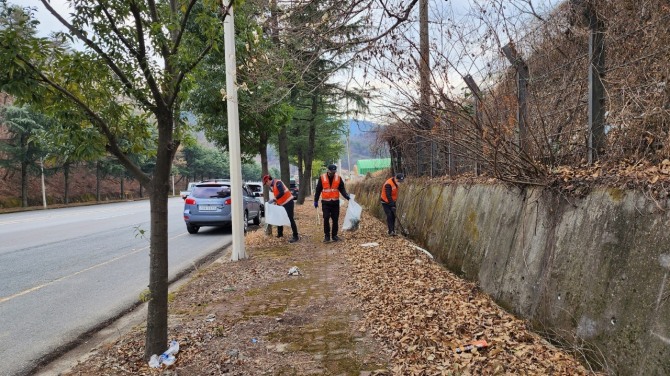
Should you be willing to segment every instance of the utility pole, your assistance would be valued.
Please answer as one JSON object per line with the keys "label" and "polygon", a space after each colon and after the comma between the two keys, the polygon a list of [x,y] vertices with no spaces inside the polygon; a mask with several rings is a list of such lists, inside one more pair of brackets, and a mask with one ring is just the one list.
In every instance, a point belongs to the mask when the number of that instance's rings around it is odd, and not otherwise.
{"label": "utility pole", "polygon": [[226,72],[226,95],[230,158],[231,196],[232,234],[232,260],[235,261],[246,258],[244,239],[244,221],[241,166],[241,149],[239,135],[239,119],[236,74],[235,36],[234,27],[234,16],[232,4],[232,0],[222,0],[224,6],[227,10],[224,20],[224,45]]}
{"label": "utility pole", "polygon": [[599,19],[594,9],[591,6],[588,13],[589,21],[589,59],[590,63],[588,73],[589,85],[588,104],[589,108],[588,113],[588,123],[589,127],[588,140],[588,164],[590,165],[599,159],[604,151],[605,141],[604,123],[605,111],[605,92],[602,80],[605,69],[605,57],[604,26],[602,20]]}
{"label": "utility pole", "polygon": [[[432,167],[432,141],[426,136],[432,127],[432,117],[430,113],[430,69],[428,15],[428,0],[419,0],[419,14],[420,32],[419,36],[420,62],[419,70],[420,78],[420,129],[421,135],[417,147],[419,157],[417,160],[418,175],[424,175]],[[430,168],[425,165],[430,164]]]}

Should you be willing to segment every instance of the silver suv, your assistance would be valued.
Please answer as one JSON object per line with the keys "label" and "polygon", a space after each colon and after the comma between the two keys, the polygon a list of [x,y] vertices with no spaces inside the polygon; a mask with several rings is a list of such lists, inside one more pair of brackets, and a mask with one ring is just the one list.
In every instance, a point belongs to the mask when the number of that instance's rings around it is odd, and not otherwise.
{"label": "silver suv", "polygon": [[[190,234],[195,234],[199,231],[200,227],[207,226],[229,226],[232,224],[231,205],[231,193],[230,182],[204,182],[196,185],[185,200],[184,211],[183,215],[187,229]],[[248,228],[248,221],[252,220],[254,225],[259,225],[261,221],[261,204],[252,194],[246,185],[243,185],[242,195],[243,194],[244,231],[246,232]]]}

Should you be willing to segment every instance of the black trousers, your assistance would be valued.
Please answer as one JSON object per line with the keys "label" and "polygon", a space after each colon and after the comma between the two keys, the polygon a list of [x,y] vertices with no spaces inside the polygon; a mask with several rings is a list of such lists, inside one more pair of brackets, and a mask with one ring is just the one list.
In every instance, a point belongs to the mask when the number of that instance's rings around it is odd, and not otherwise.
{"label": "black trousers", "polygon": [[391,210],[391,206],[389,204],[382,202],[382,206],[384,211],[386,215],[387,223],[387,225],[389,233],[394,232],[395,226],[396,216],[395,212]]}
{"label": "black trousers", "polygon": [[[294,219],[294,211],[295,203],[294,205],[295,200],[291,200],[283,205],[288,215],[290,221],[291,227],[293,234],[293,238],[298,238],[298,231],[296,223]],[[277,236],[281,237],[282,235],[283,237],[283,226],[276,226],[278,227],[277,232]]]}
{"label": "black trousers", "polygon": [[[323,221],[324,233],[326,237],[333,237],[337,236],[338,232],[339,221],[340,207],[340,203],[339,199],[334,201],[321,201],[322,207],[323,217]],[[330,219],[332,219],[332,230],[331,228]]]}

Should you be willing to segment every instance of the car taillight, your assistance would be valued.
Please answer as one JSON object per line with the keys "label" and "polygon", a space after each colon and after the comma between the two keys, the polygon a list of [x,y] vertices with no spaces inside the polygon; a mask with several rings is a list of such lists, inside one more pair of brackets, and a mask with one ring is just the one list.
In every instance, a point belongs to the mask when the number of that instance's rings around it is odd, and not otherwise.
{"label": "car taillight", "polygon": [[186,197],[185,204],[189,205],[193,205],[196,204],[196,200],[193,198],[189,198],[191,197],[187,198]]}
{"label": "car taillight", "polygon": [[231,199],[229,198],[225,200],[224,203],[226,205],[230,205],[231,203]]}

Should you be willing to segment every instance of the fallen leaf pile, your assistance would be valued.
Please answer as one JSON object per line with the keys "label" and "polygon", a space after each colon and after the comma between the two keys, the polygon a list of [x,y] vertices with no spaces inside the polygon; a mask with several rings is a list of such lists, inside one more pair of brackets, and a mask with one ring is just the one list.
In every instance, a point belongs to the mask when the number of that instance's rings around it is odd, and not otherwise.
{"label": "fallen leaf pile", "polygon": [[[593,375],[569,354],[553,346],[528,329],[524,322],[505,312],[473,284],[460,279],[443,268],[404,237],[387,237],[384,223],[365,212],[356,231],[340,231],[343,241],[324,244],[322,225],[311,205],[296,205],[296,218],[301,236],[300,241],[289,245],[286,237],[281,239],[265,234],[262,227],[250,232],[245,239],[249,259],[231,263],[229,253],[220,260],[196,272],[189,282],[175,292],[169,307],[169,339],[176,339],[180,345],[175,364],[167,368],[151,369],[143,359],[144,325],[139,325],[112,342],[99,346],[64,375],[452,375]],[[487,347],[455,351],[477,340],[486,340]],[[301,274],[293,277],[287,273],[295,265]]]}
{"label": "fallen leaf pile", "polygon": [[[670,198],[670,159],[665,159],[659,163],[655,164],[645,160],[637,161],[624,160],[614,164],[603,164],[598,161],[591,165],[585,164],[578,166],[557,166],[548,171],[546,176],[538,176],[534,178],[502,177],[493,177],[485,172],[479,176],[475,176],[470,172],[466,172],[453,176],[442,176],[430,178],[422,177],[411,177],[412,181],[416,182],[424,180],[426,184],[500,184],[505,182],[517,184],[524,186],[535,186],[552,188],[563,194],[576,197],[583,197],[596,188],[600,187],[627,190],[634,190],[644,193],[647,198],[656,202],[661,209],[667,209],[668,203],[664,203],[663,199]],[[545,171],[545,169],[538,169],[538,171]]]}
{"label": "fallen leaf pile", "polygon": [[634,189],[649,189],[657,191],[658,193],[662,192],[667,195],[668,191],[668,183],[670,183],[670,160],[666,159],[657,165],[645,161],[639,162],[623,161],[614,165],[601,165],[598,161],[590,166],[586,165],[578,167],[562,166],[553,169],[551,177],[556,181],[560,181],[567,184],[565,186],[568,191],[574,189],[576,184],[584,185],[589,184],[593,186],[604,186]]}
{"label": "fallen leaf pile", "polygon": [[[379,242],[379,247],[359,247],[352,249],[349,255],[354,269],[355,289],[352,293],[362,301],[362,308],[366,314],[363,330],[369,330],[391,347],[393,373],[399,375],[444,375],[453,374],[476,375],[581,375],[590,373],[573,358],[552,346],[540,337],[528,330],[524,322],[507,313],[495,304],[490,297],[480,292],[474,284],[461,279],[446,270],[421,251],[417,251],[408,240],[398,237],[380,239],[378,234],[383,233],[384,225],[365,217],[360,232],[355,239],[358,243]],[[487,348],[457,355],[455,348],[482,339],[489,343]]]}

